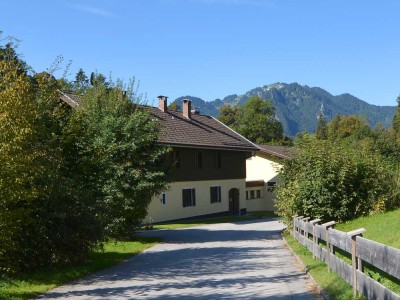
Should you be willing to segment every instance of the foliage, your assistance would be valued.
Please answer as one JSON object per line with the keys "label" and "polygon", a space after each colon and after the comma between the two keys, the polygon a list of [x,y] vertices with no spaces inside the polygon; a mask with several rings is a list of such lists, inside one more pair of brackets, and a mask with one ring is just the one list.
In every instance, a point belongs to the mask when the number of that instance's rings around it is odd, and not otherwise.
{"label": "foliage", "polygon": [[239,115],[239,111],[237,106],[233,107],[232,106],[228,104],[221,107],[219,111],[219,115],[217,119],[226,125],[230,127],[234,127],[237,121],[238,115]]}
{"label": "foliage", "polygon": [[19,59],[1,60],[0,66],[0,162],[2,166],[0,174],[0,272],[3,273],[36,268],[45,265],[83,260],[88,252],[97,242],[101,233],[92,210],[95,206],[88,194],[81,187],[81,174],[68,171],[70,167],[79,165],[80,160],[73,155],[73,148],[64,148],[68,141],[72,141],[74,137],[64,130],[69,122],[70,112],[59,103],[58,84],[48,73],[40,73],[32,77],[26,73]]}
{"label": "foliage", "polygon": [[179,111],[181,110],[181,106],[176,103],[177,102],[173,102],[168,106],[168,110],[175,111]]}
{"label": "foliage", "polygon": [[228,105],[223,106],[220,110],[219,120],[229,126],[248,139],[253,142],[262,144],[265,143],[279,143],[284,140],[282,124],[275,118],[275,111],[270,101],[263,100],[258,97],[251,97],[242,107],[232,107]]}
{"label": "foliage", "polygon": [[74,85],[74,89],[78,94],[82,94],[89,84],[89,80],[86,74],[82,68],[80,68],[76,74],[75,77]]}
{"label": "foliage", "polygon": [[218,109],[227,104],[240,107],[251,97],[256,96],[262,99],[271,99],[276,115],[283,127],[285,135],[293,137],[298,133],[304,131],[309,133],[315,132],[316,126],[316,117],[319,113],[322,105],[326,120],[332,120],[337,114],[344,115],[358,115],[365,116],[370,126],[374,127],[380,122],[387,128],[391,127],[396,108],[391,106],[378,106],[369,104],[349,94],[344,94],[335,96],[318,87],[311,87],[294,83],[278,83],[255,88],[242,95],[231,95],[226,97],[222,100],[218,99],[211,101],[205,101],[201,99],[192,97],[196,102],[196,109],[199,109],[202,113],[217,117],[218,115]]}
{"label": "foliage", "polygon": [[307,144],[291,159],[284,162],[284,167],[280,174],[281,183],[277,190],[277,205],[281,216],[289,223],[293,214],[305,215],[324,220],[330,220],[343,221],[370,214],[371,211],[387,209],[394,205],[390,185],[394,178],[388,170],[388,166],[379,154],[370,151],[368,144],[360,143],[356,148],[343,143],[333,143],[322,140],[315,140]]}
{"label": "foliage", "polygon": [[102,84],[99,80],[94,86],[87,89],[85,94],[81,98],[79,107],[74,116],[76,122],[82,126],[81,143],[93,157],[97,167],[96,177],[98,182],[101,205],[100,217],[108,235],[114,238],[130,238],[136,227],[140,225],[147,213],[147,208],[152,196],[159,193],[165,188],[167,180],[167,173],[162,167],[162,160],[169,149],[157,145],[156,142],[159,134],[157,121],[150,118],[149,112],[147,108],[134,102],[133,93],[133,82],[128,88],[126,93],[122,82]]}
{"label": "foliage", "polygon": [[328,133],[328,137],[331,141],[340,140],[351,137],[352,139],[361,140],[366,137],[371,136],[371,129],[367,123],[359,116],[355,115],[346,116],[336,115],[328,125],[327,128]]}
{"label": "foliage", "polygon": [[328,130],[327,123],[325,117],[323,113],[320,113],[318,117],[318,120],[316,132],[316,138],[322,140],[324,140],[328,138]]}
{"label": "foliage", "polygon": [[9,47],[0,45],[0,133],[0,239],[0,273],[12,273],[35,269],[45,266],[65,264],[84,261],[91,250],[107,237],[131,238],[134,230],[146,215],[149,202],[152,196],[165,188],[167,175],[161,163],[167,148],[157,146],[158,125],[144,106],[133,102],[133,88],[124,93],[123,83],[106,82],[102,74],[93,74],[94,86],[86,86],[87,80],[83,71],[77,74],[78,90],[84,91],[79,108],[74,110],[60,100],[60,90],[65,87],[70,88],[74,86],[63,80],[56,80],[52,75],[45,72],[29,75],[28,68]]}
{"label": "foliage", "polygon": [[398,105],[396,113],[396,115],[394,116],[392,128],[396,131],[394,132],[400,133],[400,95],[397,99]]}

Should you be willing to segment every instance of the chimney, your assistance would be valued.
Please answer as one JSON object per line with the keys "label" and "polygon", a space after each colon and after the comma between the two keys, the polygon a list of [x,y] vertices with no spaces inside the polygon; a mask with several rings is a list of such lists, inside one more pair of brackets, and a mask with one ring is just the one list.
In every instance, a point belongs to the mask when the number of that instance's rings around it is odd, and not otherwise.
{"label": "chimney", "polygon": [[183,116],[188,119],[191,119],[191,100],[187,99],[183,99],[182,101],[183,103],[183,107],[182,112],[183,110]]}
{"label": "chimney", "polygon": [[165,112],[168,110],[167,105],[167,98],[169,97],[163,96],[158,96],[159,105],[158,106],[159,110]]}

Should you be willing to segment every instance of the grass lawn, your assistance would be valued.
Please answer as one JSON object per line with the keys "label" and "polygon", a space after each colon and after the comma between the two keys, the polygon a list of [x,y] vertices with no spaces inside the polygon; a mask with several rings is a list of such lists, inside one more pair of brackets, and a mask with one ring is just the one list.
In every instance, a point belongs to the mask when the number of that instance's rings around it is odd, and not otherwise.
{"label": "grass lawn", "polygon": [[187,220],[171,222],[160,224],[154,224],[152,229],[172,229],[185,228],[208,224],[226,223],[231,222],[235,222],[249,220],[262,218],[267,217],[278,217],[275,213],[271,211],[257,211],[255,212],[251,212],[244,216],[231,216],[212,218],[205,219]]}
{"label": "grass lawn", "polygon": [[397,210],[380,214],[373,215],[356,219],[345,223],[338,224],[336,229],[347,232],[360,228],[365,228],[366,232],[362,235],[366,238],[396,248],[400,249],[400,209]]}
{"label": "grass lawn", "polygon": [[103,252],[99,250],[91,253],[86,264],[77,266],[69,266],[54,268],[50,268],[32,273],[20,274],[12,278],[0,278],[0,299],[28,299],[64,283],[77,279],[94,272],[111,267],[121,261],[141,252],[146,249],[160,242],[160,239],[152,238],[138,237],[136,241],[128,242],[117,242],[119,243],[109,242],[105,243]]}
{"label": "grass lawn", "polygon": [[[366,232],[362,235],[366,238],[400,249],[400,209],[393,211],[369,216],[356,219],[345,223],[337,224],[336,229],[346,232],[361,228],[365,228]],[[330,294],[332,299],[352,299],[352,287],[337,275],[327,271],[327,266],[321,260],[313,260],[310,251],[299,243],[290,235],[285,232],[285,238],[290,246],[304,263],[310,273],[322,288]],[[365,264],[365,273],[400,295],[400,280],[397,280]]]}

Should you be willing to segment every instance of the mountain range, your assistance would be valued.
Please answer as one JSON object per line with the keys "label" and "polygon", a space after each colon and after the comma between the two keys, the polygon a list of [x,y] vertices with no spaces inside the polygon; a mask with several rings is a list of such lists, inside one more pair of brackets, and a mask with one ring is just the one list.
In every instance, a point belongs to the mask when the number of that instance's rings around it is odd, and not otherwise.
{"label": "mountain range", "polygon": [[328,121],[338,114],[343,115],[361,115],[373,128],[380,122],[386,127],[391,126],[396,110],[396,106],[382,106],[372,105],[347,93],[335,96],[323,89],[318,87],[310,87],[306,85],[301,85],[297,83],[277,83],[255,88],[242,95],[233,94],[229,95],[222,99],[216,99],[212,101],[204,101],[203,99],[191,96],[180,97],[174,100],[179,106],[184,98],[192,100],[192,108],[203,114],[217,117],[222,106],[229,104],[232,106],[238,106],[243,105],[251,96],[257,96],[265,100],[271,100],[276,112],[276,117],[282,124],[286,135],[293,136],[300,132],[305,131],[312,133],[316,130],[318,113],[322,111]]}

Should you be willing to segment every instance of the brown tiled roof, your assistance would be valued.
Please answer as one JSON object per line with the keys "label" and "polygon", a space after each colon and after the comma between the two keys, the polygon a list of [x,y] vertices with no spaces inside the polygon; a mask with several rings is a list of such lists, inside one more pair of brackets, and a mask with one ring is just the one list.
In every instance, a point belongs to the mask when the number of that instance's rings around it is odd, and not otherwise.
{"label": "brown tiled roof", "polygon": [[289,159],[292,155],[294,151],[293,148],[286,147],[282,146],[271,145],[263,144],[258,144],[256,145],[260,148],[260,152],[266,154],[278,157],[279,158],[285,159]]}
{"label": "brown tiled roof", "polygon": [[159,139],[160,143],[172,146],[183,146],[187,147],[225,149],[248,151],[259,151],[258,147],[219,121],[212,117],[198,114],[192,114],[190,119],[183,117],[182,112],[172,111],[163,112],[157,108],[153,107],[151,110],[151,114],[161,121],[161,135]]}
{"label": "brown tiled roof", "polygon": [[[170,111],[164,112],[155,107],[150,107],[150,113],[158,119],[161,123],[161,134],[159,139],[159,143],[174,146],[202,148],[225,149],[247,151],[259,151],[258,147],[219,121],[214,118],[209,116],[191,113],[191,120],[183,117],[182,112],[174,111]],[[60,98],[69,105],[75,109],[79,105],[79,95],[67,94],[63,93]]]}

